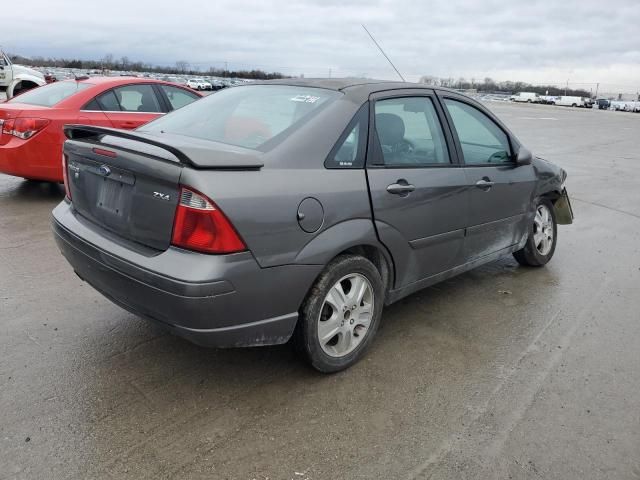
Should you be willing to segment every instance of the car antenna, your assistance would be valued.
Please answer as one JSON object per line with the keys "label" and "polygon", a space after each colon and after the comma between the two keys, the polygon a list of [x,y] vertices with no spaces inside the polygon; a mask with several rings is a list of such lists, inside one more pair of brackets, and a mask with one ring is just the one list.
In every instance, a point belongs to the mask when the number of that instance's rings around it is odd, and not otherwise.
{"label": "car antenna", "polygon": [[401,79],[403,82],[407,82],[406,81],[402,75],[378,43],[373,36],[369,31],[364,24],[360,24],[366,32],[377,47],[390,64]]}

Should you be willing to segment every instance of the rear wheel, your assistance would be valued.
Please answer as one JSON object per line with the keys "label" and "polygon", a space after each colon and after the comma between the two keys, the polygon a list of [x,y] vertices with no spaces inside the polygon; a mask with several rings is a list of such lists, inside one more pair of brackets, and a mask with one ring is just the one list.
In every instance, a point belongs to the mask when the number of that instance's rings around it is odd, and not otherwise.
{"label": "rear wheel", "polygon": [[557,226],[552,203],[547,199],[541,199],[537,205],[534,219],[530,226],[528,237],[525,246],[520,250],[513,253],[514,257],[520,264],[530,266],[542,266],[549,262],[555,251],[557,239]]}
{"label": "rear wheel", "polygon": [[303,306],[294,337],[296,348],[315,369],[326,373],[335,372],[348,368],[360,359],[375,336],[381,317],[384,300],[384,287],[380,274],[375,266],[367,259],[354,255],[341,255],[331,262],[317,280]]}

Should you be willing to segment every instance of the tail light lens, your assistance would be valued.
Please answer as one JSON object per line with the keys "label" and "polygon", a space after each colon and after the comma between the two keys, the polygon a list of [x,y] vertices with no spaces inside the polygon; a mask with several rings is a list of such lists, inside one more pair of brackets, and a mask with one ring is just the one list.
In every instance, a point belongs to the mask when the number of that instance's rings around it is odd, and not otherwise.
{"label": "tail light lens", "polygon": [[71,200],[71,194],[69,182],[68,171],[68,157],[67,155],[63,153],[62,156],[62,161],[63,179],[65,191],[65,195],[67,199]]}
{"label": "tail light lens", "polygon": [[17,118],[5,120],[1,133],[15,136],[22,139],[28,139],[32,137],[47,126],[51,121],[47,119],[35,118]]}
{"label": "tail light lens", "polygon": [[2,126],[2,133],[5,134],[9,135],[13,135],[13,129],[15,121],[14,119],[9,119],[5,120]]}
{"label": "tail light lens", "polygon": [[172,238],[172,245],[187,249],[206,253],[225,254],[246,250],[246,246],[231,223],[220,209],[207,197],[193,190],[182,187],[180,195],[180,201],[177,208],[174,222]]}

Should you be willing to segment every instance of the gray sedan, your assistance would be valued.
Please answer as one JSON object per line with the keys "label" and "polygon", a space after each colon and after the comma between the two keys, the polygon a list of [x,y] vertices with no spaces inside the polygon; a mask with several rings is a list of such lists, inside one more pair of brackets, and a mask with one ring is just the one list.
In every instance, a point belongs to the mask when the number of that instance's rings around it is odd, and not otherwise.
{"label": "gray sedan", "polygon": [[53,230],[60,249],[78,275],[118,305],[200,345],[226,347],[283,344],[291,339],[301,353],[316,369],[327,373],[344,369],[360,359],[376,334],[384,306],[426,287],[510,253],[523,265],[542,267],[553,257],[557,240],[557,224],[569,224],[574,219],[564,185],[566,174],[561,168],[533,156],[495,116],[476,101],[453,91],[407,83],[337,80],[288,80],[258,83],[221,91],[130,132],[91,126],[67,125],[64,152],[66,199],[53,211]]}

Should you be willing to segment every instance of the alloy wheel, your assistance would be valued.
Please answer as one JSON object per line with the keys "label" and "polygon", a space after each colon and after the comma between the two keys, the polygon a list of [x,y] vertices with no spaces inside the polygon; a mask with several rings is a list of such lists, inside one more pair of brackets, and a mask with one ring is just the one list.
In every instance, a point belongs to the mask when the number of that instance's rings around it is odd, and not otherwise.
{"label": "alloy wheel", "polygon": [[342,357],[352,352],[364,339],[369,330],[374,312],[374,295],[372,285],[366,277],[357,273],[345,276],[335,283],[325,297],[317,324],[318,339],[322,349],[327,355],[334,357]]}
{"label": "alloy wheel", "polygon": [[539,205],[537,208],[534,220],[534,229],[533,238],[536,249],[541,255],[546,256],[550,251],[553,245],[554,237],[554,228],[553,219],[551,213],[546,205]]}

